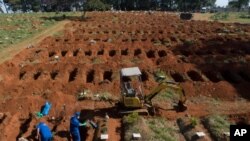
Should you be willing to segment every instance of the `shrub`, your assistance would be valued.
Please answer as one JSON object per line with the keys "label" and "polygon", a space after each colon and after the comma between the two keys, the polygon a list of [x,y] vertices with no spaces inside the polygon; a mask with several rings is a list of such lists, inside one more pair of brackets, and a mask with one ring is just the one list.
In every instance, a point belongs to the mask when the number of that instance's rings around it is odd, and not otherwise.
{"label": "shrub", "polygon": [[191,117],[190,119],[190,123],[192,127],[195,127],[198,123],[198,119],[195,117]]}
{"label": "shrub", "polygon": [[138,113],[134,112],[128,115],[123,117],[123,120],[124,124],[128,124],[131,125],[136,123],[137,122],[139,117]]}
{"label": "shrub", "polygon": [[97,10],[98,11],[104,11],[110,9],[110,5],[108,5],[104,3],[100,0],[92,0],[88,1],[88,2],[86,6],[86,10],[93,11]]}

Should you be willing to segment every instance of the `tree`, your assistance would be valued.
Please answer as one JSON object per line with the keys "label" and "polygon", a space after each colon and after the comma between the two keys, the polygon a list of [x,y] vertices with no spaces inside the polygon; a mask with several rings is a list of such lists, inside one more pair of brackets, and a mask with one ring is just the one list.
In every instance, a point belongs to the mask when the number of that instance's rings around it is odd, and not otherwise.
{"label": "tree", "polygon": [[15,11],[14,12],[21,9],[21,0],[3,0],[3,1],[7,6],[8,4],[8,8],[9,7],[13,10],[11,11]]}
{"label": "tree", "polygon": [[100,11],[108,10],[110,7],[109,5],[104,3],[100,0],[89,0],[88,2],[87,0],[86,6],[86,10],[93,11],[95,10]]}
{"label": "tree", "polygon": [[[4,7],[6,11],[7,14],[8,12],[8,10],[6,4],[2,1],[4,0],[0,0],[0,5],[1,3]],[[0,10],[3,14],[4,12],[4,11],[0,6]]]}
{"label": "tree", "polygon": [[248,5],[250,1],[250,0],[240,0],[234,1],[236,0],[233,0],[229,1],[229,7],[236,8],[237,8],[239,12],[242,8],[242,7],[247,6],[248,6]]}

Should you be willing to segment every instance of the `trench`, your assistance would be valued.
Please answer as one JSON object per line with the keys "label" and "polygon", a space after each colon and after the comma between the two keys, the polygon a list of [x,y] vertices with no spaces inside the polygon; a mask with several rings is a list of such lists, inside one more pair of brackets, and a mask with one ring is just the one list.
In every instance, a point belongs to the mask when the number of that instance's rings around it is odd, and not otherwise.
{"label": "trench", "polygon": [[136,49],[134,52],[134,56],[137,56],[141,54],[142,53],[141,49]]}
{"label": "trench", "polygon": [[148,58],[155,58],[155,51],[151,50],[150,50],[146,53]]}
{"label": "trench", "polygon": [[128,54],[128,49],[124,49],[126,50],[121,50],[121,55],[127,56]]}
{"label": "trench", "polygon": [[72,72],[71,70],[69,77],[68,82],[74,81],[76,78],[78,71],[78,69],[76,67]]}
{"label": "trench", "polygon": [[90,70],[87,74],[87,83],[92,83],[94,80],[95,71],[94,70]]}
{"label": "trench", "polygon": [[193,70],[189,71],[187,73],[190,78],[194,81],[203,81],[203,79],[201,75],[197,72]]}
{"label": "trench", "polygon": [[111,57],[115,56],[116,52],[115,50],[110,50],[109,53],[110,58]]}
{"label": "trench", "polygon": [[146,71],[143,70],[142,73],[141,78],[143,82],[146,81],[150,80],[149,79],[149,77]]}
{"label": "trench", "polygon": [[185,82],[184,78],[183,77],[180,73],[171,73],[171,77],[173,78],[175,82]]}
{"label": "trench", "polygon": [[90,51],[85,51],[85,56],[91,56],[92,55],[92,51],[88,50]]}
{"label": "trench", "polygon": [[59,72],[57,69],[56,71],[52,71],[50,74],[51,79],[54,80],[55,80],[55,79]]}
{"label": "trench", "polygon": [[163,57],[167,56],[167,55],[166,51],[162,50],[158,51],[158,53],[159,57]]}
{"label": "trench", "polygon": [[250,82],[250,75],[247,73],[243,71],[241,71],[237,74],[239,74],[239,76],[241,76],[245,81]]}
{"label": "trench", "polygon": [[107,80],[112,81],[112,76],[113,72],[111,71],[105,71],[103,75],[103,80]]}
{"label": "trench", "polygon": [[43,50],[36,50],[35,53],[37,54],[41,52]]}
{"label": "trench", "polygon": [[64,57],[67,53],[69,51],[61,51],[61,55]]}
{"label": "trench", "polygon": [[216,72],[208,71],[207,71],[205,72],[204,73],[209,80],[215,83],[219,82],[220,81],[222,80],[219,78],[217,73]]}
{"label": "trench", "polygon": [[193,54],[189,51],[185,50],[180,50],[180,53],[185,56],[187,57],[191,55]]}
{"label": "trench", "polygon": [[26,73],[25,71],[21,72],[20,72],[19,76],[19,80],[22,80],[24,77]]}
{"label": "trench", "polygon": [[0,120],[0,124],[3,123],[3,122],[7,116],[7,115],[4,114],[2,118]]}
{"label": "trench", "polygon": [[79,52],[79,49],[78,49],[74,51],[73,52],[73,56],[77,56]]}
{"label": "trench", "polygon": [[57,53],[53,51],[54,52],[49,52],[49,57],[51,57],[55,55]]}
{"label": "trench", "polygon": [[227,81],[231,83],[239,83],[240,81],[240,80],[237,76],[237,75],[232,73],[231,71],[226,70],[221,72],[223,78]]}
{"label": "trench", "polygon": [[128,42],[128,39],[122,39],[122,42]]}
{"label": "trench", "polygon": [[36,80],[41,76],[41,71],[39,71],[35,73],[33,77],[35,81]]}
{"label": "trench", "polygon": [[32,120],[32,115],[33,114],[29,113],[29,118],[24,120],[23,121],[21,124],[20,128],[19,129],[19,133],[17,137],[16,138],[17,141],[20,137],[22,137],[23,134],[27,132],[29,127]]}
{"label": "trench", "polygon": [[103,50],[99,50],[97,53],[97,55],[103,55],[104,54],[104,50],[102,49]]}

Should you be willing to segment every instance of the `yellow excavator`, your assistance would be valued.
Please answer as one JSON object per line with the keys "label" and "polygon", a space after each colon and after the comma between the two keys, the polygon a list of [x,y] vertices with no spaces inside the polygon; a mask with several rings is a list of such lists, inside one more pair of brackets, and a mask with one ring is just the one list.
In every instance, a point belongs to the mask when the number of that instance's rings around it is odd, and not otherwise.
{"label": "yellow excavator", "polygon": [[162,82],[148,94],[144,95],[142,88],[142,74],[139,68],[137,67],[133,67],[131,68],[125,68],[121,69],[120,75],[121,87],[121,97],[120,106],[122,106],[122,110],[119,112],[122,114],[126,114],[134,112],[141,113],[151,114],[155,114],[155,108],[154,108],[152,103],[152,99],[157,95],[164,89],[168,88],[174,90],[175,90],[176,94],[180,94],[180,98],[178,104],[176,108],[177,111],[184,111],[188,108],[185,106],[186,98],[185,93],[178,83],[174,82],[170,82],[168,81]]}

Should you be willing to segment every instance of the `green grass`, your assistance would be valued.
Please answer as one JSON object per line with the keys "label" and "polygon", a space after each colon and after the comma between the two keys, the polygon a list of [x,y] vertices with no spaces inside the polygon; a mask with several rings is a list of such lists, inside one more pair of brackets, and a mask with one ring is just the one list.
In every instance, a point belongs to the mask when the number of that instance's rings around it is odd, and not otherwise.
{"label": "green grass", "polygon": [[147,126],[148,125],[152,132],[152,135],[150,139],[152,141],[178,141],[178,132],[179,132],[177,127],[172,126],[168,121],[162,118],[155,118],[151,119],[147,119],[146,121]]}
{"label": "green grass", "polygon": [[131,141],[132,133],[140,133],[142,137],[141,140],[150,141],[178,141],[179,139],[178,135],[179,133],[178,127],[174,126],[173,123],[169,122],[166,120],[162,118],[156,117],[158,118],[144,118],[136,113],[133,113],[123,117],[123,124],[125,128],[125,133],[124,140],[127,141]]}
{"label": "green grass", "polygon": [[72,13],[63,13],[59,14],[53,13],[19,13],[17,14],[0,14],[0,49],[6,48],[7,47],[13,44],[15,44],[23,40],[31,37],[35,34],[40,32],[44,30],[52,25],[54,25],[57,21],[50,17],[58,17],[63,15],[64,14],[68,16],[74,14]]}
{"label": "green grass", "polygon": [[219,12],[214,14],[209,18],[216,21],[229,22],[247,23],[250,23],[250,14],[246,12]]}
{"label": "green grass", "polygon": [[225,132],[229,132],[230,126],[230,122],[228,121],[226,116],[216,115],[212,115],[208,117],[206,117],[204,122],[206,127],[207,127],[212,136],[215,138],[223,140],[223,133]]}
{"label": "green grass", "polygon": [[217,13],[215,13],[211,18],[216,21],[221,20],[227,20],[229,17],[229,13],[227,12],[223,13],[225,12],[220,12],[222,13],[219,12]]}
{"label": "green grass", "polygon": [[171,103],[175,101],[179,101],[178,100],[180,97],[180,91],[174,89],[168,88],[167,88],[163,90],[153,99],[153,103],[162,102],[171,102]]}

